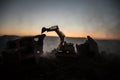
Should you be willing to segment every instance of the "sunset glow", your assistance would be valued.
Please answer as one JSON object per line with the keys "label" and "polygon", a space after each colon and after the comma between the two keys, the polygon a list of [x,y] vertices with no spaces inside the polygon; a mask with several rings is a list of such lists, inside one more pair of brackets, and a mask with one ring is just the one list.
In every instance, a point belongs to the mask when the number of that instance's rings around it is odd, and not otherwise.
{"label": "sunset glow", "polygon": [[[41,28],[44,27],[49,27],[54,25],[58,25],[60,29],[66,36],[67,37],[85,37],[88,35],[92,36],[93,38],[102,39],[120,39],[120,17],[119,5],[111,0],[92,0],[94,1],[86,0],[63,0],[65,1],[59,0],[50,0],[52,1],[44,0],[34,0],[36,1],[30,0],[25,0],[27,1],[22,0],[16,1],[18,0],[15,1],[9,1],[7,2],[1,1],[0,6],[1,6],[0,11],[1,11],[0,18],[0,35],[15,35],[24,36],[33,35],[37,35],[41,34]],[[50,32],[45,34],[48,36],[56,36],[58,35],[54,32]]]}

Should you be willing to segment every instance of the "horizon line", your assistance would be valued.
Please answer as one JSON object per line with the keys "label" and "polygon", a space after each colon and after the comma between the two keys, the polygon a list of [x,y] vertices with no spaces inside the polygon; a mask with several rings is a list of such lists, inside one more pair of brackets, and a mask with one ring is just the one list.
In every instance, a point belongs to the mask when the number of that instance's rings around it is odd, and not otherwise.
{"label": "horizon line", "polygon": [[[25,36],[23,37],[32,36],[36,36],[34,35],[21,35],[9,34],[0,34],[0,36],[15,36],[22,37]],[[108,38],[96,38],[92,37],[93,39],[98,40],[120,40],[120,39]],[[86,40],[87,36],[85,37],[76,37],[66,36],[66,38],[80,38],[84,39],[85,38]],[[52,35],[54,36],[49,35],[46,37],[58,37],[60,36],[56,36]],[[36,35],[40,35],[42,34],[38,34]]]}

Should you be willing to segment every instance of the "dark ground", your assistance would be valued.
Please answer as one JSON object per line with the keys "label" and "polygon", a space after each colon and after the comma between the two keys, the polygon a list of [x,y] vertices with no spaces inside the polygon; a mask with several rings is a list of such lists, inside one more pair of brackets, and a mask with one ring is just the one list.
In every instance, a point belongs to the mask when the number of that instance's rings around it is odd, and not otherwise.
{"label": "dark ground", "polygon": [[[106,52],[102,52],[99,56],[88,56],[70,57],[58,57],[54,59],[50,59],[41,57],[39,60],[39,64],[36,64],[34,59],[28,59],[21,62],[23,63],[19,64],[0,64],[0,80],[9,80],[7,79],[16,80],[120,80],[120,55],[112,53],[113,54],[107,54]],[[0,52],[5,46],[6,42],[13,39],[13,35],[12,37],[8,36],[2,36],[4,37],[0,37],[0,42],[1,46],[0,47]],[[15,36],[14,36],[16,38],[20,38]],[[54,41],[52,40],[51,40],[52,42]],[[117,49],[119,48],[118,46]],[[1,62],[1,57],[0,60]]]}
{"label": "dark ground", "polygon": [[114,55],[110,55],[110,54],[108,55],[101,55],[94,57],[81,56],[79,57],[61,57],[63,58],[58,57],[54,59],[40,58],[39,63],[40,64],[35,64],[34,59],[29,59],[22,62],[22,64],[16,64],[18,65],[12,64],[1,64],[0,67],[1,80],[3,79],[4,80],[9,79],[14,80],[12,79],[19,80],[120,80],[120,56]]}

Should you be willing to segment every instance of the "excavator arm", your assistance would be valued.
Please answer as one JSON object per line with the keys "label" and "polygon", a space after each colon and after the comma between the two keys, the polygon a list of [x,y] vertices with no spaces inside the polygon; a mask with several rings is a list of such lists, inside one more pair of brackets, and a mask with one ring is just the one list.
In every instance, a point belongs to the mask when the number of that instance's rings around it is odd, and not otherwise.
{"label": "excavator arm", "polygon": [[59,29],[58,25],[54,25],[56,26],[52,26],[49,28],[42,27],[44,28],[42,28],[42,32],[40,33],[44,33],[45,31],[50,32],[51,31],[55,31],[59,37],[60,39],[60,43],[58,47],[61,47],[62,46],[64,42],[64,38],[65,36],[63,32],[59,30]]}

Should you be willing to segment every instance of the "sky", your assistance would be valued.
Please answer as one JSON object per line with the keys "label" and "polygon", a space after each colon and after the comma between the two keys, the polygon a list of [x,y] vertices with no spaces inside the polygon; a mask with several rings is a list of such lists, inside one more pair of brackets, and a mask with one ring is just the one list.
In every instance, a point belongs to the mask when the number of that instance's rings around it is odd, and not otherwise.
{"label": "sky", "polygon": [[[88,35],[92,36],[93,38],[108,39],[120,39],[120,0],[0,0],[0,35],[36,35],[41,34],[41,28],[44,27],[49,27],[54,25],[58,25],[61,31],[68,37],[85,37]],[[46,35],[51,36],[56,36],[58,35],[54,32],[48,32],[50,33],[46,33]]]}

